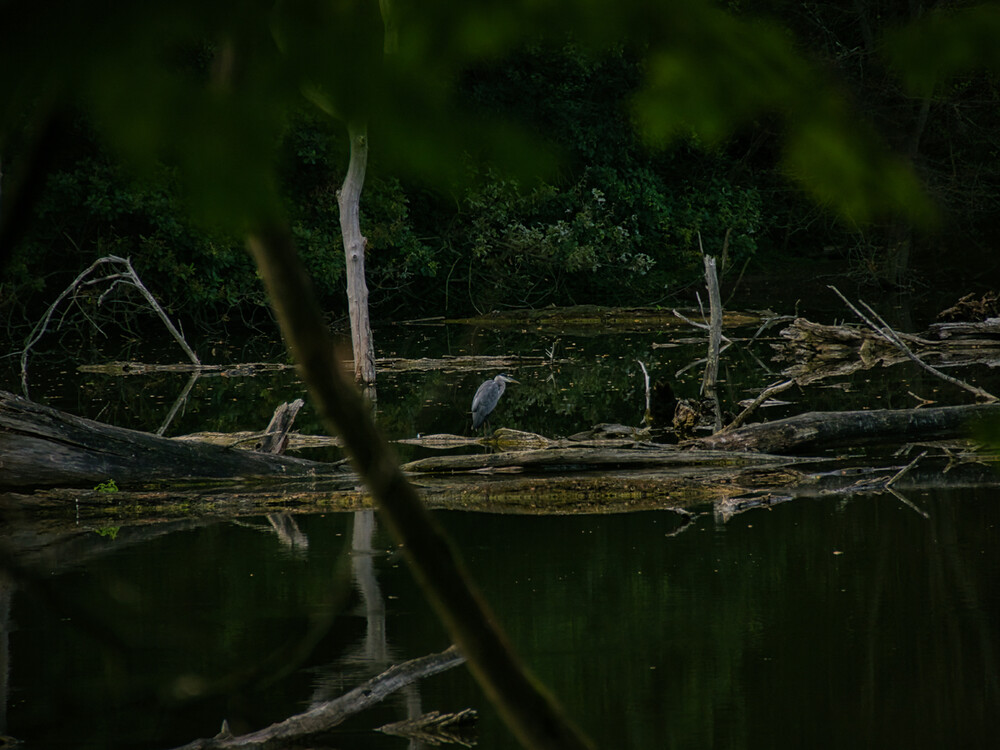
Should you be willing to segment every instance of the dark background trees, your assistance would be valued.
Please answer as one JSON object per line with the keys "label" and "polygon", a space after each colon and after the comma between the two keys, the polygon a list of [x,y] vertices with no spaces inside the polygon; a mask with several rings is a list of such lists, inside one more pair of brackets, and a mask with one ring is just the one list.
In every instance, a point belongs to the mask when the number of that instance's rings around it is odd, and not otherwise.
{"label": "dark background trees", "polygon": [[[370,126],[370,165],[362,202],[362,228],[368,239],[368,279],[376,317],[460,314],[506,306],[663,301],[698,274],[698,235],[711,252],[726,252],[730,272],[782,263],[781,255],[833,257],[876,280],[907,284],[912,266],[958,244],[965,250],[988,246],[1000,206],[998,85],[995,72],[961,65],[917,94],[891,62],[883,41],[894,28],[922,20],[921,6],[899,1],[816,4],[762,0],[731,4],[726,12],[697,3],[689,14],[645,19],[629,5],[597,32],[592,16],[569,17],[563,27],[518,7],[478,11],[498,14],[477,42],[467,34],[473,15],[432,9],[420,24],[401,18],[418,52],[401,51],[400,70],[419,56],[422,79],[390,68],[383,83],[387,94]],[[19,100],[39,109],[6,111],[1,149],[7,189],[16,164],[27,163],[40,175],[41,189],[0,279],[0,311],[8,322],[28,319],[82,267],[104,252],[131,256],[139,273],[167,305],[210,327],[229,320],[259,320],[265,313],[265,297],[245,249],[241,222],[202,222],[204,210],[192,211],[192,181],[214,181],[197,170],[232,171],[225,154],[181,153],[211,122],[177,120],[141,171],[122,161],[145,122],[109,129],[107,119],[125,106],[91,80],[91,98],[72,97],[47,110],[45,90]],[[211,90],[220,65],[234,64],[237,94],[243,78],[259,89],[239,105],[262,110],[258,141],[231,146],[232,155],[276,144],[276,192],[301,254],[315,279],[325,308],[338,316],[346,310],[337,197],[349,151],[344,127],[316,110],[296,91],[293,76],[315,62],[305,53],[288,62],[273,45],[264,6],[195,20],[135,68],[156,73],[151,98],[177,86]],[[914,200],[893,169],[912,163],[939,211],[938,225],[914,226],[913,211],[850,213],[867,199],[858,186],[884,180],[898,207]],[[812,159],[854,121],[872,126],[870,161],[843,148],[839,173],[817,174]],[[104,79],[109,88],[136,84],[120,70]],[[31,156],[45,122],[44,161]],[[900,159],[882,163],[879,141]],[[837,196],[815,186],[840,181]],[[683,80],[670,78],[671,66],[681,66]],[[281,27],[294,38],[302,24]],[[106,33],[130,33],[127,23]]]}

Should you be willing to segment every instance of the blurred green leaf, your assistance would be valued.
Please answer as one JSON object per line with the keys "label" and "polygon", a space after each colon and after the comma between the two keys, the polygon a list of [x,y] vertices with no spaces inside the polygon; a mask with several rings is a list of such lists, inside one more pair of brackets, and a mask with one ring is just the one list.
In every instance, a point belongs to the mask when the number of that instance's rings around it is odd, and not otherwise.
{"label": "blurred green leaf", "polygon": [[982,68],[1000,71],[1000,7],[995,2],[959,9],[938,9],[925,15],[922,19],[887,35],[884,44],[887,57],[912,91],[920,95],[930,94],[935,85],[952,76]]}

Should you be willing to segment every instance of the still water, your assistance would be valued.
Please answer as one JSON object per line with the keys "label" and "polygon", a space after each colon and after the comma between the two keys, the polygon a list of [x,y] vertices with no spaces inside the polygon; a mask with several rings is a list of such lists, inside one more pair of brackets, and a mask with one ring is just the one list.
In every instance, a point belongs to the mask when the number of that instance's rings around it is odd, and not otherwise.
{"label": "still water", "polygon": [[[995,747],[1000,723],[1000,506],[995,491],[916,493],[910,498],[929,519],[887,496],[797,501],[740,515],[723,525],[708,512],[686,527],[670,512],[550,517],[438,512],[522,655],[599,746],[611,748]],[[68,536],[33,559],[40,577],[32,585],[8,588],[6,728],[29,748],[166,748],[216,733],[224,717],[235,731],[254,729],[344,692],[391,663],[444,649],[446,639],[385,533],[366,531],[366,513],[296,516],[296,534],[279,536],[270,518],[119,530],[117,534]],[[478,748],[511,748],[515,744],[463,667],[429,679],[341,727],[328,746],[342,748],[405,748],[406,741],[369,731],[419,711],[479,709]]]}
{"label": "still water", "polygon": [[[996,748],[1000,732],[1000,492],[992,481],[969,486],[906,492],[911,508],[890,495],[802,499],[718,521],[708,507],[687,527],[669,511],[612,515],[532,516],[437,512],[522,656],[600,748]],[[235,733],[259,728],[348,690],[394,663],[444,649],[449,641],[424,602],[391,539],[365,514],[326,514],[138,524],[122,519],[49,533],[43,523],[13,539],[30,580],[0,580],[0,734],[18,738],[25,748],[168,748],[217,733],[224,718]],[[704,342],[689,330],[572,335],[536,330],[400,326],[375,332],[381,356],[522,355],[537,361],[508,372],[521,381],[503,397],[494,424],[558,437],[587,429],[599,422],[640,423],[643,405],[642,361],[682,397],[696,397]],[[76,365],[117,360],[179,362],[177,350],[137,342],[111,352],[84,340],[76,350],[40,349],[31,364],[31,397],[72,413],[171,436],[196,431],[260,430],[278,403],[305,395],[294,371],[245,377],[172,374],[124,378],[77,372]],[[470,434],[468,408],[478,383],[494,372],[388,371],[380,374],[376,421],[391,439],[438,432]],[[371,729],[423,711],[479,710],[478,748],[516,746],[465,669],[460,667],[434,677],[349,721],[332,736],[330,748],[417,748]],[[769,419],[807,410],[914,406],[915,396],[960,403],[961,397],[918,369],[904,364],[781,394],[789,403],[766,412]],[[723,401],[728,409],[781,377],[769,334],[750,343],[751,329],[723,357]],[[207,362],[287,361],[278,341],[203,341],[197,348]],[[995,371],[970,368],[955,374],[999,391]],[[296,423],[301,432],[322,432],[308,403]],[[19,391],[19,373],[0,370],[0,387]]]}

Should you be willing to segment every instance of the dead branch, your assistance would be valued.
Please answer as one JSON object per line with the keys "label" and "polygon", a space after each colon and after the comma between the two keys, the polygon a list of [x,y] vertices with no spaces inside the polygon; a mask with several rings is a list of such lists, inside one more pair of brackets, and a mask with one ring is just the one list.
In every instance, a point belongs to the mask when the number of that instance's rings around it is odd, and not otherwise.
{"label": "dead branch", "polygon": [[332,466],[305,460],[180,441],[83,419],[0,390],[0,488],[34,488],[60,486],[91,487],[112,477],[120,486],[185,477],[224,478],[257,476],[316,477],[336,471]]}
{"label": "dead branch", "polygon": [[249,734],[236,736],[231,734],[225,721],[221,732],[213,738],[198,739],[176,750],[222,750],[228,748],[247,750],[284,746],[330,730],[351,716],[380,702],[394,692],[422,678],[445,671],[463,662],[464,658],[454,645],[442,652],[411,660],[392,667],[337,699],[322,703],[303,713]]}
{"label": "dead branch", "polygon": [[722,434],[730,432],[742,426],[748,417],[754,413],[759,406],[772,396],[786,390],[795,384],[795,380],[790,380],[780,383],[774,384],[766,388],[738,415],[727,425],[718,432]]}
{"label": "dead branch", "polygon": [[[22,390],[25,396],[28,396],[27,377],[28,358],[32,348],[46,332],[54,312],[65,298],[83,286],[112,281],[112,285],[122,282],[132,285],[143,295],[151,307],[163,321],[168,330],[195,366],[200,366],[200,360],[163,309],[141,281],[128,259],[115,256],[106,256],[97,260],[74,279],[58,296],[46,311],[42,318],[29,335],[22,353],[21,364]],[[98,279],[87,279],[91,274],[103,265],[113,265],[124,266],[125,270],[110,274]]]}
{"label": "dead branch", "polygon": [[830,285],[829,288],[836,293],[855,314],[880,335],[898,348],[911,360],[925,370],[939,378],[974,394],[979,398],[989,403],[998,401],[997,397],[980,388],[948,375],[926,363],[914,354],[910,349],[883,319],[866,303],[860,303],[880,322],[881,326],[875,323],[862,313],[834,286]]}
{"label": "dead branch", "polygon": [[182,407],[186,404],[188,398],[195,384],[199,378],[200,372],[196,370],[191,375],[183,390],[176,399],[169,412],[155,434],[162,436],[165,432]]}
{"label": "dead branch", "polygon": [[888,489],[910,471],[922,458],[926,456],[927,451],[923,451],[906,466],[904,467],[889,479],[885,482],[885,488]]}

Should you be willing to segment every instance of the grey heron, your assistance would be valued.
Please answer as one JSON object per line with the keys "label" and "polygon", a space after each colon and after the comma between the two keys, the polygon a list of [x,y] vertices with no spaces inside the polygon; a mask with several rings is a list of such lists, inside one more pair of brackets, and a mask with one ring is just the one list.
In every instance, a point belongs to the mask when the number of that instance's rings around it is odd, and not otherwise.
{"label": "grey heron", "polygon": [[473,429],[477,429],[485,423],[504,392],[507,383],[519,383],[514,379],[504,374],[500,374],[482,383],[477,390],[472,403]]}

